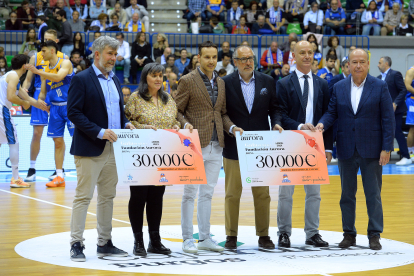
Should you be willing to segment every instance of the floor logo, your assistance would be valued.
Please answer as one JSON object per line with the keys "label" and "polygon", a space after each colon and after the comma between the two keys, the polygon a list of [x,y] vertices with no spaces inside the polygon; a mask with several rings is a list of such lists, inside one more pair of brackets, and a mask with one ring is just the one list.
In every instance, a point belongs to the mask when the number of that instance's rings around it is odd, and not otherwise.
{"label": "floor logo", "polygon": [[[24,258],[55,265],[100,270],[143,273],[154,273],[166,275],[180,274],[195,275],[326,275],[340,273],[376,270],[406,265],[414,262],[414,245],[404,243],[387,239],[380,239],[384,249],[377,251],[369,250],[367,237],[362,235],[357,236],[357,245],[347,249],[341,249],[336,246],[343,238],[342,233],[326,231],[320,231],[323,238],[329,242],[330,246],[326,248],[316,248],[304,245],[305,235],[302,229],[293,229],[291,240],[292,247],[287,249],[279,248],[272,250],[258,249],[254,226],[239,226],[238,240],[245,242],[235,250],[225,250],[221,252],[215,252],[201,251],[197,254],[189,254],[182,251],[181,226],[161,226],[161,235],[165,246],[171,249],[173,253],[169,255],[148,254],[145,258],[132,255],[133,243],[134,239],[130,227],[114,228],[112,234],[114,245],[129,252],[129,257],[96,257],[96,244],[97,234],[96,229],[84,231],[86,262],[71,262],[68,242],[69,232],[53,234],[30,239],[20,243],[15,248],[16,252]],[[218,243],[226,239],[224,226],[211,226],[211,230]],[[276,233],[278,228],[271,227],[270,231],[273,242],[277,241]],[[148,245],[148,235],[144,234],[144,243]],[[146,226],[143,233],[147,233]]]}
{"label": "floor logo", "polygon": [[246,180],[247,183],[251,183],[251,178],[249,177],[247,177]]}

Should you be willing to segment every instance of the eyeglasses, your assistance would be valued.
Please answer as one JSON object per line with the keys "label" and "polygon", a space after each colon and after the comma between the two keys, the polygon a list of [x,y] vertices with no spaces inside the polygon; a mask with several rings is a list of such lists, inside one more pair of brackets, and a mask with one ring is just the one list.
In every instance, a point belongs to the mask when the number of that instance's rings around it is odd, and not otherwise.
{"label": "eyeglasses", "polygon": [[249,62],[253,62],[254,61],[254,57],[249,57],[247,58],[235,58],[235,60],[238,60],[243,64],[247,63],[249,60]]}

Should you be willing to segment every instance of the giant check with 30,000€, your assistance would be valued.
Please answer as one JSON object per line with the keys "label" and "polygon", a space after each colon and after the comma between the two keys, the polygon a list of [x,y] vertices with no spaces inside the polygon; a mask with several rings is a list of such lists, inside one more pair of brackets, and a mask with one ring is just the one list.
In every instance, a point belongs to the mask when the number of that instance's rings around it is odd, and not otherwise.
{"label": "giant check with 30,000\u20ac", "polygon": [[181,130],[178,132],[174,130],[159,130],[155,131],[151,129],[147,130],[125,130],[114,130],[118,137],[117,141],[114,144],[114,150],[117,168],[118,178],[118,184],[125,185],[163,185],[186,184],[207,184],[201,148],[197,129],[191,133],[187,130]]}
{"label": "giant check with 30,000\u20ac", "polygon": [[280,133],[277,131],[245,131],[241,137],[238,131],[236,138],[242,182],[242,186],[296,185],[317,184],[329,184],[329,179],[322,133],[318,131],[314,132],[309,131],[293,130]]}

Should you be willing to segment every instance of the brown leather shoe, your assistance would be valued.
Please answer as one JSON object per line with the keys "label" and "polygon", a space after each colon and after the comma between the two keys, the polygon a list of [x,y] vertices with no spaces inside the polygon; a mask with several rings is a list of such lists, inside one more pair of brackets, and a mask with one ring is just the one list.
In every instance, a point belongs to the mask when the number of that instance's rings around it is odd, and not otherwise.
{"label": "brown leather shoe", "polygon": [[373,235],[370,239],[369,237],[369,245],[370,249],[375,250],[381,250],[382,248],[382,247],[379,241],[380,240],[380,236],[376,236],[378,235],[374,236]]}
{"label": "brown leather shoe", "polygon": [[356,239],[353,235],[345,233],[344,236],[343,240],[339,243],[338,247],[341,248],[347,248],[351,246],[355,246],[356,244]]}
{"label": "brown leather shoe", "polygon": [[259,247],[266,249],[273,249],[275,248],[275,244],[272,241],[269,236],[260,236],[258,242]]}
{"label": "brown leather shoe", "polygon": [[227,236],[226,238],[226,242],[224,247],[227,249],[237,249],[237,236]]}

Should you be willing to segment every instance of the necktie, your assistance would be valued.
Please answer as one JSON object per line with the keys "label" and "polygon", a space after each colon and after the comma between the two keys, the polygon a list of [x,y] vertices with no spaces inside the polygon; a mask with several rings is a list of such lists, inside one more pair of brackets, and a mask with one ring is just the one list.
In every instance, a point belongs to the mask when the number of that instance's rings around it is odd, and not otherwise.
{"label": "necktie", "polygon": [[305,119],[306,117],[306,109],[308,101],[309,88],[309,84],[308,80],[309,76],[307,75],[303,75],[304,80],[305,79],[304,83],[303,96],[304,109]]}

